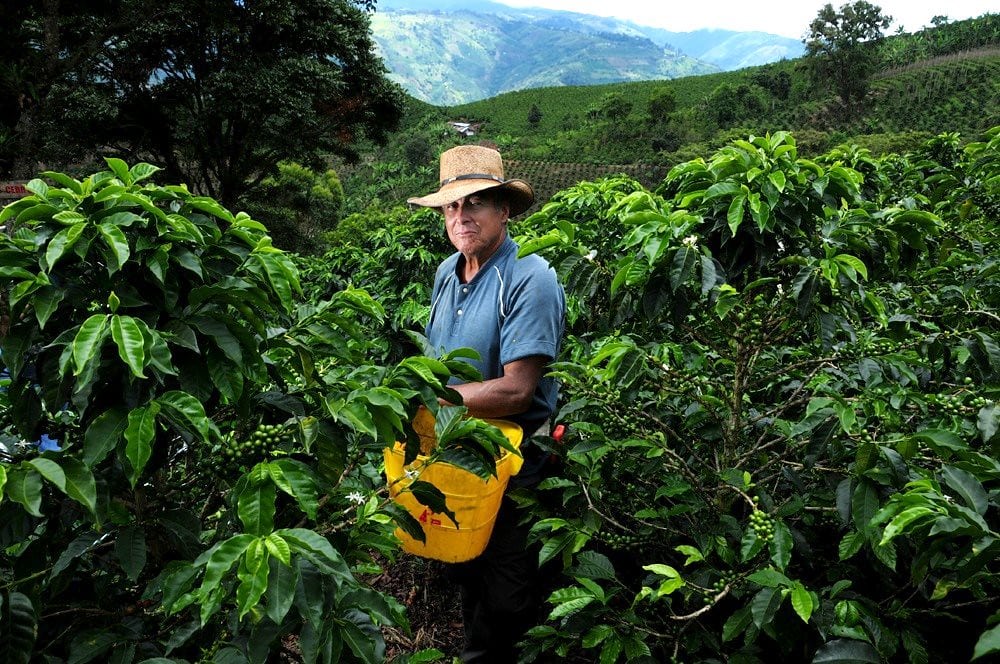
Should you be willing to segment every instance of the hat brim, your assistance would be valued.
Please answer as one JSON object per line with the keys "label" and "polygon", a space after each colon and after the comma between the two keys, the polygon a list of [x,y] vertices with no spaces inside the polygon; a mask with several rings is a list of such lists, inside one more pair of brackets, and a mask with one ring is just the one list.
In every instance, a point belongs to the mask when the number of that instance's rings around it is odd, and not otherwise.
{"label": "hat brim", "polygon": [[494,180],[467,180],[450,182],[434,193],[421,197],[407,198],[408,203],[424,207],[438,208],[477,192],[493,189],[504,190],[508,196],[510,207],[510,216],[515,216],[522,213],[531,207],[534,202],[533,190],[527,182],[517,179],[508,180],[498,185]]}

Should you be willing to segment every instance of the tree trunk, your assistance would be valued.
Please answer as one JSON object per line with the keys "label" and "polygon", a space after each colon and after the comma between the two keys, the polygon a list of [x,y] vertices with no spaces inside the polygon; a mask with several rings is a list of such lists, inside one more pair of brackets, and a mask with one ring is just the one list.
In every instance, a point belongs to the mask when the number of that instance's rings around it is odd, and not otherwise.
{"label": "tree trunk", "polygon": [[44,170],[44,166],[37,161],[37,140],[38,124],[32,102],[22,107],[20,115],[13,131],[16,148],[16,154],[12,162],[8,176],[13,179],[33,179],[40,170]]}

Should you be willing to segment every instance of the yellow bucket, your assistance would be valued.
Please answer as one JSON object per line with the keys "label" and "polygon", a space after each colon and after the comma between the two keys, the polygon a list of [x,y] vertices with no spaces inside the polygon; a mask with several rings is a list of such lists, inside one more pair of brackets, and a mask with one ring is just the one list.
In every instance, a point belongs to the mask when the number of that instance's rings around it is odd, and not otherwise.
{"label": "yellow bucket", "polygon": [[[496,464],[497,475],[486,480],[451,464],[439,461],[427,463],[429,457],[422,453],[409,465],[404,467],[405,445],[398,441],[393,448],[384,450],[386,476],[391,496],[423,526],[426,542],[419,542],[397,527],[395,535],[401,540],[403,550],[415,555],[447,562],[460,562],[473,559],[483,552],[490,538],[503,495],[510,477],[520,471],[523,458],[505,451]],[[431,483],[445,495],[447,508],[454,512],[458,526],[446,515],[434,512],[417,500],[406,488],[416,479]],[[414,421],[414,428],[420,436],[422,452],[429,453],[435,444],[433,415],[421,409]],[[508,421],[485,419],[500,430],[515,447],[519,447],[522,437],[521,427]]]}

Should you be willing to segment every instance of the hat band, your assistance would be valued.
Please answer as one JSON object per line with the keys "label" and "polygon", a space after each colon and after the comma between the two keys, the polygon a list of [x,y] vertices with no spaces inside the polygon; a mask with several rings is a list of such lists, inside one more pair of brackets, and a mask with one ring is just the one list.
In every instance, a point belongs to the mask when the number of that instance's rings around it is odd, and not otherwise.
{"label": "hat band", "polygon": [[503,185],[505,181],[501,178],[491,174],[482,174],[474,173],[472,174],[466,174],[453,177],[442,180],[440,184],[441,187],[456,181],[474,179],[486,179],[495,181]]}

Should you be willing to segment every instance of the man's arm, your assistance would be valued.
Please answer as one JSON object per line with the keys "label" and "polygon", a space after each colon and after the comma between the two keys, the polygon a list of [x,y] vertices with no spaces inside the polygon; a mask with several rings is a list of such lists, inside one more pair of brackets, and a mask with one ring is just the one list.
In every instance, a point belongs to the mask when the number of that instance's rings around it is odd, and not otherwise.
{"label": "man's arm", "polygon": [[459,384],[450,386],[463,396],[464,404],[473,416],[483,418],[501,418],[525,412],[531,404],[537,386],[543,375],[549,358],[539,355],[514,360],[504,365],[504,375],[498,378],[477,382]]}

